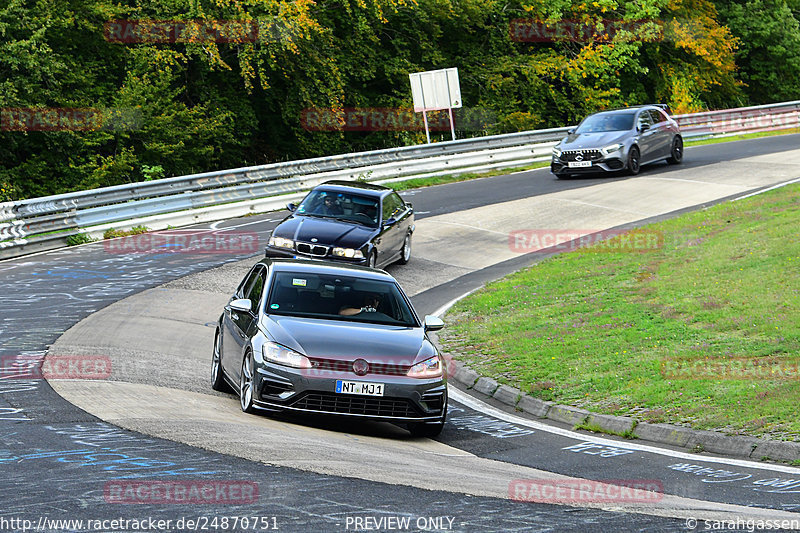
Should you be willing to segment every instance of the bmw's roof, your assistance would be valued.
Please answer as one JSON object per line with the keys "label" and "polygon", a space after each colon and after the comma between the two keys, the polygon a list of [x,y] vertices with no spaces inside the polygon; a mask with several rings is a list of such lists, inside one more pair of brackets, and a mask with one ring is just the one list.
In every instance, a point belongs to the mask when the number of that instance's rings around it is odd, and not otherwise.
{"label": "bmw's roof", "polygon": [[380,196],[392,192],[392,189],[379,185],[365,182],[357,181],[332,180],[319,185],[313,190],[325,190],[341,192],[356,192],[372,196]]}

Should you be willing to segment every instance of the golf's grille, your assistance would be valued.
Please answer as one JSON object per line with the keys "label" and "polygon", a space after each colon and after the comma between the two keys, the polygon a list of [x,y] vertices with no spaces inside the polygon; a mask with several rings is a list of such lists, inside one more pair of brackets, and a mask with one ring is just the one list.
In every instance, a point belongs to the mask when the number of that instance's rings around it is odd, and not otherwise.
{"label": "golf's grille", "polygon": [[321,257],[327,255],[329,247],[321,245],[317,245],[306,243],[298,242],[296,245],[296,250],[298,253],[312,255]]}
{"label": "golf's grille", "polygon": [[[318,358],[311,358],[312,370],[323,374],[327,372],[341,374],[353,374],[353,361],[348,361]],[[383,375],[402,376],[406,375],[410,369],[411,365],[396,364],[390,363],[369,363],[369,369],[367,374]],[[324,375],[319,376],[324,378]]]}
{"label": "golf's grille", "polygon": [[602,159],[602,153],[598,150],[589,149],[585,150],[570,150],[562,151],[560,159],[567,162],[574,161],[578,161],[578,155],[580,155],[582,161],[593,161]]}
{"label": "golf's grille", "polygon": [[296,401],[290,406],[296,408],[323,412],[384,417],[417,418],[421,416],[408,400],[382,397],[366,397],[328,393],[309,393]]}

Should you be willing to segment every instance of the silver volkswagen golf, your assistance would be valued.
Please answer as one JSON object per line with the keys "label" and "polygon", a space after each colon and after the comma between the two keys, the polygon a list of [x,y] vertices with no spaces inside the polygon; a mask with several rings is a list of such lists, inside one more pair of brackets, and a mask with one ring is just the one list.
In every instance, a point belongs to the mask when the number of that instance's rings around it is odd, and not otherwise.
{"label": "silver volkswagen golf", "polygon": [[406,426],[414,436],[436,436],[444,426],[447,408],[447,388],[444,361],[426,334],[442,328],[443,322],[433,315],[420,319],[396,280],[384,271],[365,267],[306,260],[264,259],[255,265],[242,281],[218,320],[212,359],[211,385],[214,390],[238,392],[242,411],[250,413],[261,410],[313,413],[396,422]]}

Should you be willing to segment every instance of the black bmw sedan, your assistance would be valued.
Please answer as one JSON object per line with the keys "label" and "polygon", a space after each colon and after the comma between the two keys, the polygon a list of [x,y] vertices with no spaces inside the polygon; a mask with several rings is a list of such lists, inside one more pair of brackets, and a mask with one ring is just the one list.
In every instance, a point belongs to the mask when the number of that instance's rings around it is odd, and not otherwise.
{"label": "black bmw sedan", "polygon": [[553,148],[551,166],[551,172],[559,178],[591,173],[615,173],[625,171],[632,175],[637,175],[643,165],[665,159],[670,164],[679,164],[683,157],[683,142],[678,123],[668,115],[664,106],[646,105],[596,113],[585,117],[577,127],[568,132],[568,136]]}
{"label": "black bmw sedan", "polygon": [[365,267],[304,260],[264,259],[255,265],[242,281],[218,320],[212,359],[211,385],[214,390],[238,392],[242,411],[250,413],[260,410],[311,413],[388,421],[405,425],[414,436],[436,436],[444,426],[447,408],[447,388],[444,361],[426,334],[441,328],[444,323],[434,315],[420,319],[396,280],[385,272]]}
{"label": "black bmw sedan", "polygon": [[409,261],[411,254],[411,240],[414,229],[414,215],[412,207],[390,188],[368,183],[344,181],[330,181],[312,189],[299,205],[289,204],[290,214],[274,230],[265,251],[267,257],[320,259],[374,267],[380,267],[396,262],[404,264]]}

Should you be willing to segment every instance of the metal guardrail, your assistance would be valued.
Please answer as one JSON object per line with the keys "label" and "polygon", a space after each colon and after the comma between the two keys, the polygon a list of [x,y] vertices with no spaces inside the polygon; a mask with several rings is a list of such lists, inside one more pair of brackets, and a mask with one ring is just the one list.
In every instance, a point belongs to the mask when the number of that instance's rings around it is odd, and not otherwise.
{"label": "metal guardrail", "polygon": [[[70,236],[83,232],[98,236],[116,224],[118,230],[141,224],[157,229],[237,216],[252,212],[280,209],[288,197],[281,195],[296,194],[328,179],[365,179],[369,181],[386,181],[514,167],[549,159],[551,146],[566,134],[564,127],[365,152],[339,155],[191,175],[70,193],[0,204],[0,259],[64,246]],[[800,101],[674,116],[681,126],[684,137],[695,138],[800,127]]]}
{"label": "metal guardrail", "polygon": [[800,127],[800,100],[782,103],[724,110],[695,113],[673,116],[681,127],[682,135],[686,138],[704,138],[770,131]]}

